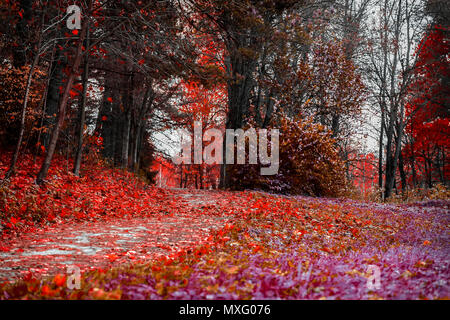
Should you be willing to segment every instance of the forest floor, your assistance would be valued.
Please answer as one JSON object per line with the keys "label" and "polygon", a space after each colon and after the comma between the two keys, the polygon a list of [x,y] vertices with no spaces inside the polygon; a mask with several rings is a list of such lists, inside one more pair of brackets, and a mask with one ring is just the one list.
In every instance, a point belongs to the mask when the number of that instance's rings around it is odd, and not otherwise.
{"label": "forest floor", "polygon": [[73,265],[78,267],[83,272],[91,269],[102,268],[110,268],[131,262],[138,263],[145,263],[167,255],[172,251],[189,248],[205,241],[210,231],[224,226],[230,218],[204,215],[191,215],[187,213],[196,205],[214,202],[214,198],[203,193],[194,194],[186,192],[173,197],[172,202],[183,204],[185,210],[170,214],[165,213],[142,217],[113,218],[101,221],[74,221],[58,223],[33,232],[13,236],[1,242],[0,261],[0,282],[18,280],[30,272],[43,276],[66,272],[67,267]]}
{"label": "forest floor", "polygon": [[[93,167],[81,179],[65,173],[63,160],[57,160],[45,187],[38,189],[31,182],[37,168],[30,157],[24,160],[16,176],[1,188],[0,283],[0,299],[286,299],[448,299],[450,295],[450,212],[448,200],[427,201],[413,204],[383,204],[350,200],[276,195],[250,191],[243,192],[172,190],[149,187],[130,174],[119,170]],[[78,266],[82,271],[80,289],[71,289],[67,286],[69,266]],[[6,170],[6,161],[0,164],[0,175]]]}

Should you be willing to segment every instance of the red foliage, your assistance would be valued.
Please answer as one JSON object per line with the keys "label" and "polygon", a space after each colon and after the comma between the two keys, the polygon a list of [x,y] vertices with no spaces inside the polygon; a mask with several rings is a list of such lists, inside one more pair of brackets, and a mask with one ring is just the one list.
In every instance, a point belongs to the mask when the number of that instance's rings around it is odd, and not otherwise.
{"label": "red foliage", "polygon": [[177,173],[177,169],[171,160],[168,160],[161,156],[156,156],[152,163],[151,170],[157,173],[155,177],[157,187],[167,187],[172,188],[179,187],[180,182],[179,181],[179,176]]}
{"label": "red foliage", "polygon": [[[34,180],[40,159],[34,163],[31,155],[26,153],[21,160],[16,175],[11,178],[9,182],[0,186],[0,226],[2,226],[2,237],[7,237],[7,234],[25,231],[32,231],[38,226],[60,222],[67,220],[96,220],[105,217],[121,217],[131,215],[146,215],[158,212],[167,206],[169,199],[162,200],[168,192],[149,186],[131,173],[116,169],[107,168],[99,164],[87,163],[82,172],[82,177],[78,177],[68,172],[66,168],[72,168],[73,164],[62,157],[56,157],[52,164],[46,184],[40,188],[34,184]],[[0,157],[0,176],[3,176],[7,169],[11,154],[3,151]],[[97,142],[99,138],[93,137]]]}
{"label": "red foliage", "polygon": [[378,182],[377,159],[373,153],[367,154],[361,154],[357,155],[353,154],[349,155],[350,169],[350,174],[354,187],[356,187],[363,197],[367,197],[374,187],[378,186]]}
{"label": "red foliage", "polygon": [[[450,164],[442,159],[448,159],[448,155],[450,143],[450,120],[448,110],[450,91],[448,80],[450,76],[450,66],[448,62],[448,55],[450,51],[450,43],[444,38],[444,30],[436,25],[423,39],[418,48],[417,67],[414,74],[414,80],[409,89],[410,98],[406,106],[406,115],[408,122],[406,128],[408,143],[403,150],[403,154],[411,168],[417,173],[414,183],[423,176],[430,185],[433,180],[443,179],[447,182],[450,178]],[[442,172],[431,167],[431,163],[439,163],[440,161],[444,162]]]}

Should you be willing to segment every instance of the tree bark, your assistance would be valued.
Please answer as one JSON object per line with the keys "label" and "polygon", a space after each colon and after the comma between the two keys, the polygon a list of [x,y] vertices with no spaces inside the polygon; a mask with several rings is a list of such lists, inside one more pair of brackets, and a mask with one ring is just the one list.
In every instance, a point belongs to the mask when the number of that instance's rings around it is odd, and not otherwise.
{"label": "tree bark", "polygon": [[[86,36],[87,28],[87,17],[83,22],[81,33],[72,68],[67,80],[64,90],[63,95],[60,101],[59,108],[58,119],[52,131],[49,146],[44,161],[38,174],[35,182],[39,185],[43,183],[48,173],[55,150],[59,134],[64,121],[66,109],[70,91],[72,87],[75,77],[81,62],[82,54],[82,49],[84,40]],[[89,9],[90,12],[90,6]]]}
{"label": "tree bark", "polygon": [[402,154],[400,151],[399,160],[399,170],[401,181],[401,186],[402,192],[403,194],[406,190],[407,185],[406,178],[406,174],[404,168],[404,163]]}
{"label": "tree bark", "polygon": [[[76,176],[79,176],[82,158],[83,150],[83,136],[84,132],[85,120],[87,97],[87,92],[89,69],[89,54],[86,54],[85,59],[85,65],[83,73],[82,82],[83,88],[82,95],[82,99],[80,107],[79,123],[78,132],[77,143],[77,147],[74,165],[73,171]],[[88,23],[86,34],[86,41],[85,48],[89,48],[89,25]]]}
{"label": "tree bark", "polygon": [[129,107],[125,115],[125,119],[124,123],[122,139],[122,149],[121,164],[122,168],[128,168],[128,152],[129,144],[130,128],[131,118],[130,111],[131,111],[130,107]]}

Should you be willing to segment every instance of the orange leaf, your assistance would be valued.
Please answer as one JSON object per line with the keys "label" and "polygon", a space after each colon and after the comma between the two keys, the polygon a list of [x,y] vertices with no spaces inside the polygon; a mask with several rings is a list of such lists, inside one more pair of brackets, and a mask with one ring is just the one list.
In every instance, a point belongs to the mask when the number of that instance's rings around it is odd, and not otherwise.
{"label": "orange leaf", "polygon": [[66,276],[61,274],[57,274],[57,276],[56,274],[53,280],[54,282],[57,286],[64,286],[66,282]]}
{"label": "orange leaf", "polygon": [[225,272],[230,275],[236,274],[239,270],[239,267],[237,266],[232,266],[234,267],[227,268],[226,267]]}

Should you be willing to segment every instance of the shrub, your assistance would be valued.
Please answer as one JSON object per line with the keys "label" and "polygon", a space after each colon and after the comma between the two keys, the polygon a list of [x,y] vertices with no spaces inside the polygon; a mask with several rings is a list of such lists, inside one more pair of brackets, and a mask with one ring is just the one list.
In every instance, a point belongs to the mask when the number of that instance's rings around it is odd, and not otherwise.
{"label": "shrub", "polygon": [[313,123],[312,120],[297,119],[291,120],[285,117],[280,120],[280,165],[278,174],[271,176],[260,176],[260,165],[238,165],[228,166],[227,174],[230,178],[231,189],[257,189],[272,192],[294,194],[304,194],[316,196],[338,196],[348,191],[347,183],[345,177],[345,168],[344,163],[340,158],[335,142],[331,135],[322,125]]}
{"label": "shrub", "polygon": [[[392,203],[411,203],[424,201],[431,200],[450,200],[450,189],[444,185],[439,183],[430,188],[421,188],[419,187],[411,189],[408,189],[403,192],[394,193],[391,197],[385,200],[385,202]],[[382,197],[384,190],[379,188],[373,188],[368,194],[365,200],[376,202],[383,202]],[[351,197],[352,199],[356,199],[355,197]],[[359,198],[356,200],[360,200]]]}

